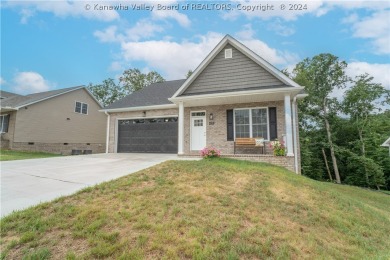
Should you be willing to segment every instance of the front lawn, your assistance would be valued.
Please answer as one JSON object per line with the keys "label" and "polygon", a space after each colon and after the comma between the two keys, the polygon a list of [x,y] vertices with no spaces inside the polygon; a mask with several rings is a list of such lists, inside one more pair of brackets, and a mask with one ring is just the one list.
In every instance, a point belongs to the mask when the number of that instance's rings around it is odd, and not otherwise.
{"label": "front lawn", "polygon": [[296,175],[282,168],[265,164],[225,159],[213,159],[197,161],[170,161],[122,178],[83,190],[74,195],[58,199],[11,215],[1,220],[1,247],[2,257],[8,259],[95,259],[99,258],[122,259],[309,259],[390,259],[390,197],[386,194],[353,187],[320,182]]}
{"label": "front lawn", "polygon": [[33,159],[40,158],[53,157],[62,156],[58,154],[39,152],[21,151],[5,150],[1,149],[3,150],[0,150],[0,161],[20,160],[27,159]]}

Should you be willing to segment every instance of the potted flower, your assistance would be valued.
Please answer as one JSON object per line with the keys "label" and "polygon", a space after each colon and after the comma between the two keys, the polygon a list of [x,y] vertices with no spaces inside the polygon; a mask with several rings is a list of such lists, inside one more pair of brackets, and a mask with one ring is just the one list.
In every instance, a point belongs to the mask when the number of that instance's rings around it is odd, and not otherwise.
{"label": "potted flower", "polygon": [[285,156],[286,154],[286,148],[283,141],[278,141],[280,140],[275,139],[275,141],[270,142],[269,147],[273,150],[273,154],[276,156]]}
{"label": "potted flower", "polygon": [[215,148],[208,148],[206,147],[200,151],[201,156],[206,159],[209,158],[213,158],[220,157],[221,152],[219,152],[221,151]]}

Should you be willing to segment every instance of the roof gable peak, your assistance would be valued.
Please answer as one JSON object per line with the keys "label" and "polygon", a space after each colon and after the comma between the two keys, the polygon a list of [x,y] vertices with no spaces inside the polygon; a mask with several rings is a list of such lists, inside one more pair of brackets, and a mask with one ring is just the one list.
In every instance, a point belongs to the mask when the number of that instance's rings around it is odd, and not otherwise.
{"label": "roof gable peak", "polygon": [[193,73],[176,92],[171,98],[175,98],[179,96],[184,93],[186,89],[190,86],[215,58],[223,49],[226,45],[230,44],[239,51],[252,60],[275,77],[281,81],[285,84],[292,87],[302,87],[296,83],[285,75],[275,67],[268,62],[253,51],[237,40],[228,34],[224,36],[224,37],[207,56],[195,70]]}

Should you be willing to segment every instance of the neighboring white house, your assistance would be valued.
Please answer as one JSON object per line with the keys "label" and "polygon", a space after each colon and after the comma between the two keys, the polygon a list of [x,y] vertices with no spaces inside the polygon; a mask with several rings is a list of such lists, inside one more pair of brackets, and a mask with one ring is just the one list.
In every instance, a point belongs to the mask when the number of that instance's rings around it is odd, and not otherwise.
{"label": "neighboring white house", "polygon": [[380,146],[385,147],[389,147],[389,157],[390,155],[390,137]]}

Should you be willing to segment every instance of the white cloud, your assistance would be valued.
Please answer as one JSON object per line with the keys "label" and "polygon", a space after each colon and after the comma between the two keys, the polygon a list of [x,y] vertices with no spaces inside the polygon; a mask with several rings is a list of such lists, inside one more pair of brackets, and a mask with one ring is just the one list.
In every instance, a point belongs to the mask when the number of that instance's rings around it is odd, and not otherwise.
{"label": "white cloud", "polygon": [[356,62],[350,62],[348,65],[347,69],[347,73],[350,77],[354,78],[359,75],[366,73],[374,77],[374,82],[379,83],[380,83],[386,88],[390,90],[390,64],[383,64],[371,63],[355,61]]}
{"label": "white cloud", "polygon": [[149,21],[145,19],[138,21],[135,26],[127,30],[126,33],[128,39],[137,41],[143,38],[149,38],[153,36],[158,32],[162,32],[164,29],[160,26]]}
{"label": "white cloud", "polygon": [[117,61],[113,61],[115,62],[112,62],[109,68],[110,71],[120,71],[124,70],[124,67],[123,67],[121,62]]}
{"label": "white cloud", "polygon": [[100,31],[98,30],[94,32],[94,36],[98,38],[101,42],[117,42],[118,40],[117,31],[117,27],[115,26],[110,26],[105,29],[106,30]]}
{"label": "white cloud", "polygon": [[[346,75],[353,79],[357,76],[367,73],[374,78],[372,82],[382,84],[383,87],[390,90],[390,64],[381,64],[362,62],[358,61],[348,62],[348,66],[346,69]],[[351,88],[352,84],[348,83],[345,89],[336,89],[331,93],[331,97],[335,97],[341,101],[346,91]]]}
{"label": "white cloud", "polygon": [[105,5],[118,5],[113,2],[102,2],[68,1],[8,1],[3,4],[3,7],[16,8],[21,8],[21,23],[27,23],[30,18],[37,12],[46,12],[53,13],[55,16],[63,18],[71,16],[72,17],[84,17],[90,19],[105,21],[111,21],[115,20],[119,18],[119,13],[114,10],[95,10],[95,5],[98,4],[97,7]]}
{"label": "white cloud", "polygon": [[280,65],[287,66],[299,62],[299,58],[296,54],[285,51],[279,51],[275,49],[270,47],[264,42],[260,40],[255,38],[255,32],[252,28],[251,24],[246,24],[243,30],[236,33],[235,35],[237,39],[267,61],[274,65]]}
{"label": "white cloud", "polygon": [[153,19],[158,20],[174,19],[175,20],[183,27],[188,27],[191,25],[191,21],[189,19],[186,14],[181,13],[176,10],[154,10],[152,13],[152,15]]}
{"label": "white cloud", "polygon": [[20,12],[21,18],[20,22],[23,24],[27,24],[30,17],[34,16],[35,12],[34,10],[30,9],[22,9]]}
{"label": "white cloud", "polygon": [[352,24],[358,21],[359,18],[357,14],[355,13],[352,14],[346,17],[341,20],[342,23],[351,24]]}
{"label": "white cloud", "polygon": [[251,24],[246,24],[242,27],[244,27],[244,29],[236,33],[236,36],[241,39],[246,40],[253,39],[255,32],[252,28]]}
{"label": "white cloud", "polygon": [[375,12],[371,17],[364,18],[359,21],[354,21],[353,27],[353,37],[360,38],[371,39],[374,47],[374,51],[379,54],[390,54],[390,24],[389,20],[390,14],[390,10],[383,11]]}
{"label": "white cloud", "polygon": [[[212,50],[224,36],[220,33],[210,32],[205,35],[196,37],[197,41],[184,40],[180,42],[176,42],[171,40],[141,41],[124,41],[121,45],[124,59],[126,62],[139,61],[145,62],[147,67],[156,70],[162,74],[168,79],[175,79],[184,78],[189,69],[194,70]],[[290,64],[294,64],[300,59],[296,54],[285,51],[279,51],[270,47],[265,43],[252,37],[253,36],[250,32],[251,27],[249,25],[245,28],[246,32],[240,32],[237,34],[245,37],[239,39],[242,43],[258,54],[272,64],[286,66]]]}
{"label": "white cloud", "polygon": [[135,61],[141,61],[145,62],[148,68],[152,68],[164,75],[168,79],[175,79],[184,78],[186,73],[190,69],[194,70],[223,37],[223,34],[213,33],[209,33],[204,36],[198,36],[199,42],[182,41],[181,43],[168,40],[148,41],[139,42],[133,41],[128,41],[121,44],[124,60],[128,62]]}
{"label": "white cloud", "polygon": [[142,39],[152,38],[156,33],[163,32],[164,28],[157,24],[152,23],[151,21],[146,19],[141,19],[143,20],[138,21],[134,26],[128,29],[121,33],[117,32],[119,31],[117,26],[110,26],[103,30],[98,30],[94,32],[94,36],[98,38],[102,42],[113,42],[134,41],[138,41]]}
{"label": "white cloud", "polygon": [[15,76],[13,80],[13,89],[16,93],[23,94],[27,94],[39,92],[47,91],[53,88],[54,84],[44,79],[43,76],[36,72],[18,72]]}
{"label": "white cloud", "polygon": [[2,85],[6,84],[6,82],[1,76],[0,78],[0,85]]}
{"label": "white cloud", "polygon": [[293,28],[283,24],[282,23],[279,18],[278,20],[272,22],[268,24],[267,29],[271,31],[273,31],[277,34],[283,36],[289,36],[295,33],[295,31]]}

